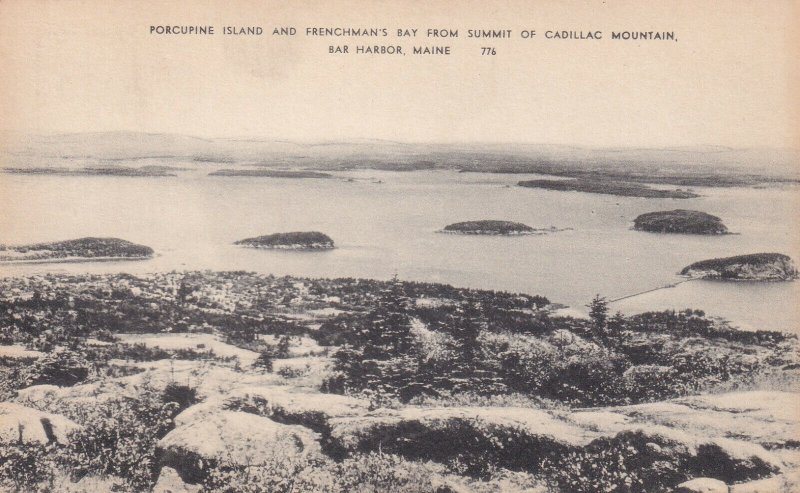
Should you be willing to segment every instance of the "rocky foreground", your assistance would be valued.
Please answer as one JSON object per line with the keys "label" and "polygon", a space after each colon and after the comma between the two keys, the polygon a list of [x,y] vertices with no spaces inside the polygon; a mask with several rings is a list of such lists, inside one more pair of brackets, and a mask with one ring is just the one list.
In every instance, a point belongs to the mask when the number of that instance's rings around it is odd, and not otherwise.
{"label": "rocky foreground", "polygon": [[[727,479],[726,491],[739,493],[763,491],[797,491],[800,459],[797,443],[800,420],[800,394],[775,391],[736,392],[683,398],[656,403],[594,409],[542,409],[514,406],[406,406],[375,409],[367,399],[321,393],[299,382],[273,375],[238,372],[224,366],[203,363],[158,361],[127,365],[142,371],[136,375],[66,388],[49,385],[32,386],[22,391],[10,402],[0,404],[2,442],[36,444],[63,443],[79,425],[61,416],[35,410],[57,402],[79,406],[136,395],[144,385],[164,389],[174,381],[196,384],[198,402],[174,417],[175,428],[157,442],[160,476],[153,491],[199,491],[203,477],[217,465],[240,466],[269,463],[275,460],[311,463],[360,452],[395,454],[443,461],[480,446],[474,453],[500,456],[504,466],[517,470],[522,463],[575,457],[575,467],[581,467],[578,458],[616,441],[623,446],[612,453],[635,458],[638,463],[652,467],[672,467],[676,464],[694,464],[699,473]],[[511,491],[507,478],[480,482],[440,471],[430,481],[448,491]],[[466,430],[495,437],[485,444],[472,444],[461,435]],[[534,491],[550,491],[542,483]],[[86,478],[86,484],[95,484],[96,478]],[[286,360],[286,368],[298,362]]]}
{"label": "rocky foreground", "polygon": [[547,299],[540,296],[460,289],[438,284],[262,276],[243,272],[187,272],[136,277],[127,275],[81,276],[53,275],[1,280],[0,303],[0,487],[10,491],[305,492],[530,492],[553,493],[718,491],[723,492],[794,492],[800,487],[800,403],[797,384],[800,353],[796,336],[774,332],[739,332],[691,310],[606,318],[599,300],[591,321],[551,316]]}

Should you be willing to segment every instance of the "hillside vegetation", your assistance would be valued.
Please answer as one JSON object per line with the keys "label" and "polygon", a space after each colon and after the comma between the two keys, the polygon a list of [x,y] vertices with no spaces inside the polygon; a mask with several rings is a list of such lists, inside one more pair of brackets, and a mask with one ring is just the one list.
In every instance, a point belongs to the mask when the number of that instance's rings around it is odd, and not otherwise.
{"label": "hillside vegetation", "polygon": [[[264,276],[242,272],[191,272],[148,275],[73,276],[58,274],[0,281],[0,343],[19,349],[0,359],[0,393],[7,403],[0,413],[15,431],[1,445],[0,485],[9,489],[65,491],[71,477],[91,490],[148,491],[158,482],[207,491],[353,491],[356,485],[377,491],[461,491],[668,492],[685,480],[704,476],[731,484],[766,478],[800,468],[792,453],[797,441],[796,394],[781,386],[796,379],[800,353],[796,336],[774,332],[741,332],[691,309],[612,317],[603,298],[592,300],[589,320],[552,316],[546,297],[459,288],[440,284]],[[40,413],[52,425],[50,431],[26,417]]]}

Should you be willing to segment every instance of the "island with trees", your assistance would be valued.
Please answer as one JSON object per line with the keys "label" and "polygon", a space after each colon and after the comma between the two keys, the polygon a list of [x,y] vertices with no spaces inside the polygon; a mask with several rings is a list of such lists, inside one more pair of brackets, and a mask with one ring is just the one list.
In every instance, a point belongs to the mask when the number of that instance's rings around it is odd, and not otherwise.
{"label": "island with trees", "polygon": [[677,210],[651,212],[639,215],[634,221],[634,230],[658,233],[672,233],[706,235],[722,235],[730,233],[719,217],[704,212],[692,210],[676,209]]}
{"label": "island with trees", "polygon": [[56,262],[79,261],[132,260],[150,259],[154,253],[152,248],[116,238],[86,237],[71,240],[15,246],[0,245],[0,262]]}
{"label": "island with trees", "polygon": [[723,258],[715,258],[696,262],[683,269],[679,274],[696,278],[741,281],[789,281],[797,279],[798,272],[790,256],[778,253],[757,253]]}
{"label": "island with trees", "polygon": [[642,184],[598,179],[579,178],[558,180],[554,179],[547,179],[527,180],[518,182],[519,187],[538,188],[556,191],[572,191],[620,196],[650,198],[663,198],[686,199],[700,197],[695,192],[679,189],[655,189]]}
{"label": "island with trees", "polygon": [[306,170],[285,170],[263,169],[222,169],[209,173],[209,176],[238,177],[258,177],[281,178],[315,178],[320,179],[333,178],[331,174],[322,172]]}
{"label": "island with trees", "polygon": [[11,167],[2,169],[6,173],[28,175],[48,175],[71,176],[104,176],[127,177],[173,177],[178,176],[173,172],[181,170],[180,168],[153,165],[155,166],[130,167],[128,166],[102,166],[78,168],[52,167]]}
{"label": "island with trees", "polygon": [[296,232],[278,233],[243,239],[235,242],[234,244],[247,247],[265,249],[307,250],[321,250],[332,249],[335,247],[334,242],[329,236],[323,233],[315,231],[309,232]]}
{"label": "island with trees", "polygon": [[439,232],[453,234],[482,235],[514,235],[535,234],[537,230],[525,224],[517,222],[498,220],[475,220],[450,224],[445,227]]}

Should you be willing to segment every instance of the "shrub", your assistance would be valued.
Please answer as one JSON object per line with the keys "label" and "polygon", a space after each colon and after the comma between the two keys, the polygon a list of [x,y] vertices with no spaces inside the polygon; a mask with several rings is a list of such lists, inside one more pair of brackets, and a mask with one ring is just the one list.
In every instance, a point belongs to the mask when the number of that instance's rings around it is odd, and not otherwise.
{"label": "shrub", "polygon": [[267,372],[273,372],[273,357],[271,351],[262,351],[252,365],[255,368],[260,369]]}
{"label": "shrub", "polygon": [[187,385],[183,385],[172,382],[165,387],[163,394],[163,401],[166,403],[173,403],[177,404],[177,408],[175,414],[179,413],[185,409],[198,402],[196,389]]}
{"label": "shrub", "polygon": [[137,398],[119,398],[103,402],[93,406],[82,406],[67,409],[65,413],[81,424],[83,428],[71,433],[64,455],[65,461],[70,467],[76,479],[89,474],[106,474],[125,478],[135,491],[148,490],[157,478],[158,466],[155,457],[155,445],[173,426],[173,418],[181,405],[176,402],[165,402],[161,393],[148,385],[142,387]]}
{"label": "shrub", "polygon": [[615,437],[596,440],[583,449],[571,452],[553,461],[545,461],[542,465],[543,473],[563,490],[573,493],[592,493],[610,491],[622,493],[656,493],[670,491],[673,486],[687,479],[688,475],[685,466],[686,455],[678,454],[666,443],[659,444],[640,432],[626,432]]}
{"label": "shrub", "polygon": [[57,445],[26,444],[0,445],[0,487],[5,491],[35,491],[51,483],[53,479],[55,463],[53,454],[56,450]]}
{"label": "shrub", "polygon": [[23,372],[23,380],[26,386],[44,384],[51,384],[61,386],[72,386],[88,378],[90,366],[83,356],[74,351],[59,348],[41,358]]}
{"label": "shrub", "polygon": [[406,460],[397,456],[380,453],[370,453],[352,457],[338,463],[322,457],[298,457],[292,458],[276,456],[261,464],[238,467],[219,467],[213,470],[204,484],[204,491],[208,493],[289,493],[361,493],[382,492],[405,493],[434,493],[441,490],[434,481],[440,472],[435,466]]}

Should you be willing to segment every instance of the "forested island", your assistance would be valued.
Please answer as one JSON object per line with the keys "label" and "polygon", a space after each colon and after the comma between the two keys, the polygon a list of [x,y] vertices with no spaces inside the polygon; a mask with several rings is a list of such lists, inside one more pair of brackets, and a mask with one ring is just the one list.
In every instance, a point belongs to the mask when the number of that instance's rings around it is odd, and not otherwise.
{"label": "forested island", "polygon": [[85,176],[110,176],[133,177],[172,177],[177,176],[173,171],[179,169],[166,166],[146,166],[138,167],[116,166],[104,166],[102,167],[69,168],[53,167],[24,167],[4,168],[3,172],[14,174],[39,175]]}
{"label": "forested island", "polygon": [[236,241],[234,244],[253,248],[274,249],[310,250],[331,249],[335,247],[334,242],[330,237],[323,233],[315,231],[309,232],[298,232],[278,233],[260,236]]}
{"label": "forested island", "polygon": [[154,253],[152,248],[116,238],[85,237],[78,239],[54,242],[15,246],[0,245],[0,262],[64,261],[75,260],[133,260],[151,258]]}
{"label": "forested island", "polygon": [[548,179],[530,180],[517,182],[519,186],[531,188],[538,188],[557,191],[572,191],[633,197],[686,199],[699,197],[699,195],[689,191],[678,189],[671,190],[655,189],[641,184],[616,181],[599,180],[579,178],[579,179],[552,180]]}
{"label": "forested island", "polygon": [[635,230],[659,233],[672,233],[706,235],[718,235],[727,234],[728,230],[719,217],[700,211],[678,209],[670,211],[659,211],[642,214],[635,218],[634,225]]}
{"label": "forested island", "polygon": [[454,223],[446,226],[440,231],[444,233],[460,234],[483,235],[511,235],[532,234],[535,232],[534,228],[522,223],[509,221],[495,220],[477,220],[475,221],[469,221]]}
{"label": "forested island", "polygon": [[684,268],[679,274],[707,279],[754,281],[788,281],[797,279],[798,272],[791,258],[787,255],[776,253],[759,253],[722,258],[717,258],[696,262]]}
{"label": "forested island", "polygon": [[612,316],[603,297],[592,299],[590,319],[555,316],[544,296],[458,288],[442,284],[356,279],[316,279],[205,271],[143,275],[54,275],[0,279],[0,360],[0,414],[7,432],[0,434],[0,487],[13,491],[200,491],[208,493],[263,491],[306,493],[322,491],[473,492],[668,493],[693,480],[737,491],[797,492],[797,391],[784,386],[797,381],[800,353],[796,336],[777,332],[741,332],[694,309]]}
{"label": "forested island", "polygon": [[332,174],[317,171],[299,170],[285,170],[263,169],[223,169],[209,173],[209,176],[242,177],[260,177],[283,178],[331,178]]}
{"label": "forested island", "polygon": [[534,228],[525,224],[517,222],[498,220],[476,220],[454,223],[446,226],[437,232],[451,234],[476,235],[512,236],[525,235],[540,235],[567,230],[571,228],[557,228],[554,226],[547,228]]}

